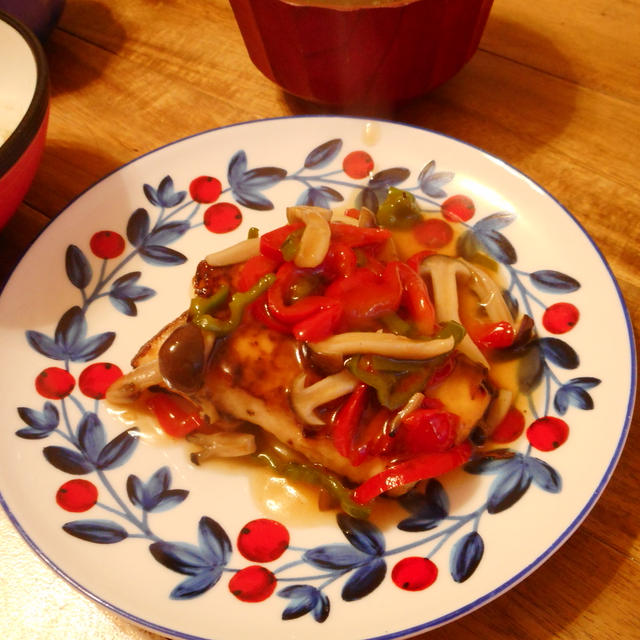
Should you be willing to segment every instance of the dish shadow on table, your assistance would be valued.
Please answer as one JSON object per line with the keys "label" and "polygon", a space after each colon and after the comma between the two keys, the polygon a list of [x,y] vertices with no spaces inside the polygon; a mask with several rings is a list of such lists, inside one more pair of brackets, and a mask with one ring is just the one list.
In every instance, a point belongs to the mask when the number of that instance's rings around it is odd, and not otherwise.
{"label": "dish shadow on table", "polygon": [[518,163],[560,135],[571,119],[576,100],[577,84],[562,78],[571,76],[570,62],[543,34],[534,32],[526,26],[491,16],[489,27],[492,31],[492,41],[503,39],[513,42],[535,42],[541,60],[562,71],[562,76],[554,76],[531,67],[525,67],[496,51],[486,50],[482,45],[470,62],[453,78],[428,94],[399,105],[332,107],[314,104],[285,93],[284,97],[293,114],[315,114],[326,113],[388,119],[433,130],[466,141],[510,162]]}
{"label": "dish shadow on table", "polygon": [[121,24],[115,20],[112,12],[104,5],[96,2],[82,1],[66,4],[59,26],[47,43],[45,50],[49,62],[51,75],[51,92],[53,96],[76,91],[100,78],[104,68],[112,57],[103,55],[95,55],[95,48],[87,53],[87,59],[79,59],[74,50],[65,45],[66,38],[80,37],[65,28],[65,24],[89,24],[92,29],[100,31],[101,37],[108,44],[103,47],[113,54],[120,50],[127,37],[127,33]]}

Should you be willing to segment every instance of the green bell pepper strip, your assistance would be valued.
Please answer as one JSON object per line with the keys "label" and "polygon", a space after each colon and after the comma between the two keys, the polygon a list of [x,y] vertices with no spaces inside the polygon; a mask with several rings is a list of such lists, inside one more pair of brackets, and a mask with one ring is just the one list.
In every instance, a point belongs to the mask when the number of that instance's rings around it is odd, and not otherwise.
{"label": "green bell pepper strip", "polygon": [[[376,355],[353,355],[345,361],[345,367],[362,382],[374,388],[377,394],[380,404],[388,409],[395,410],[405,405],[413,394],[423,391],[434,371],[445,361],[450,353],[446,353],[427,360],[407,360],[397,359]],[[458,322],[447,322],[434,337],[434,340],[452,336],[456,345],[465,335],[465,329]]]}
{"label": "green bell pepper strip", "polygon": [[192,299],[189,312],[190,316],[194,318],[211,312],[217,309],[225,303],[229,294],[229,285],[223,284],[218,290],[209,297],[205,297],[197,296]]}
{"label": "green bell pepper strip", "polygon": [[[217,301],[199,307],[195,304],[196,310],[193,321],[196,325],[205,330],[211,331],[220,336],[227,335],[238,327],[247,306],[265,292],[275,281],[275,276],[272,272],[261,277],[255,285],[245,292],[237,292],[232,295],[228,307],[230,316],[226,319],[217,318],[206,312],[214,310],[222,304],[228,295],[228,287],[224,296],[218,291],[212,297]],[[195,306],[192,301],[192,308]]]}
{"label": "green bell pepper strip", "polygon": [[365,519],[369,517],[370,513],[370,509],[362,505],[355,502],[351,496],[351,492],[345,487],[335,475],[321,470],[316,467],[309,464],[291,462],[286,464],[282,472],[285,476],[294,480],[302,481],[322,487],[334,498],[338,501],[342,510],[349,515],[358,519]]}
{"label": "green bell pepper strip", "polygon": [[293,261],[299,250],[301,238],[305,228],[301,228],[295,230],[288,234],[280,248],[284,260],[288,262]]}
{"label": "green bell pepper strip", "polygon": [[370,508],[356,503],[351,496],[351,491],[345,487],[335,475],[308,463],[294,462],[289,461],[284,462],[281,455],[272,447],[256,453],[252,456],[256,461],[269,467],[277,474],[295,481],[300,481],[322,487],[335,499],[345,513],[359,519],[367,519],[370,514]]}

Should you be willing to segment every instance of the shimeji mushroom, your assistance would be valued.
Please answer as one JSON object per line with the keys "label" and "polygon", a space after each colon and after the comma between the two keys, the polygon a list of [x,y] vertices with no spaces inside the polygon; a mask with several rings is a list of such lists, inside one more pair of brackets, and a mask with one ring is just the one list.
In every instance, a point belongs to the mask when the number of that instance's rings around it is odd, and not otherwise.
{"label": "shimeji mushroom", "polygon": [[324,259],[329,248],[331,237],[331,230],[329,224],[332,214],[330,210],[320,207],[306,206],[287,207],[287,219],[290,224],[299,221],[304,223],[304,229],[300,239],[299,246],[293,261],[296,266],[302,268],[313,268],[318,266]]}
{"label": "shimeji mushroom", "polygon": [[476,294],[490,321],[495,323],[505,321],[512,324],[514,319],[505,301],[499,286],[492,277],[481,268],[466,261],[461,259],[470,271],[472,276],[469,285],[472,290]]}
{"label": "shimeji mushroom", "polygon": [[349,372],[345,370],[338,373],[328,376],[306,387],[304,373],[299,376],[294,380],[291,391],[291,400],[295,413],[304,424],[315,426],[325,425],[324,421],[316,415],[315,410],[322,405],[350,393],[356,387],[358,380]]}
{"label": "shimeji mushroom", "polygon": [[244,262],[259,254],[260,246],[260,238],[249,238],[217,252],[207,255],[205,259],[210,266],[227,266]]}
{"label": "shimeji mushroom", "polygon": [[187,440],[201,449],[201,450],[191,453],[190,460],[195,464],[200,464],[210,458],[221,458],[240,457],[253,454],[256,450],[256,445],[255,436],[249,433],[229,431],[222,431],[211,434],[197,433],[193,433],[187,436]]}
{"label": "shimeji mushroom", "polygon": [[158,360],[154,359],[137,367],[114,382],[107,391],[105,396],[107,401],[117,405],[133,403],[139,398],[143,391],[152,386],[163,384],[163,378],[160,369]]}
{"label": "shimeji mushroom", "polygon": [[[436,316],[439,322],[453,321],[461,323],[459,315],[458,286],[457,280],[459,276],[470,278],[472,273],[468,266],[459,260],[444,255],[432,255],[424,259],[420,266],[420,274],[423,276],[427,275],[431,278]],[[488,368],[488,362],[480,350],[466,333],[458,345],[458,350],[474,361]]]}
{"label": "shimeji mushroom", "polygon": [[340,356],[356,354],[371,354],[406,360],[425,360],[451,351],[455,347],[455,342],[452,336],[427,340],[418,340],[395,334],[379,332],[345,332],[314,343],[309,343],[310,348],[317,353],[330,356]]}

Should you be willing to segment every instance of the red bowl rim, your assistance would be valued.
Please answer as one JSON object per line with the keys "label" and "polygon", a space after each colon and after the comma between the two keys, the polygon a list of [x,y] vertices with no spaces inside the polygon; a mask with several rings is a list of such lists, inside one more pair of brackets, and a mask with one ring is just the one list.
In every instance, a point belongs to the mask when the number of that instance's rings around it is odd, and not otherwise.
{"label": "red bowl rim", "polygon": [[4,175],[16,162],[34,138],[39,129],[47,109],[49,88],[48,67],[46,56],[43,48],[39,40],[29,28],[21,22],[0,9],[0,20],[6,22],[20,34],[29,46],[34,56],[36,64],[36,86],[29,107],[16,128],[0,147],[0,177]]}

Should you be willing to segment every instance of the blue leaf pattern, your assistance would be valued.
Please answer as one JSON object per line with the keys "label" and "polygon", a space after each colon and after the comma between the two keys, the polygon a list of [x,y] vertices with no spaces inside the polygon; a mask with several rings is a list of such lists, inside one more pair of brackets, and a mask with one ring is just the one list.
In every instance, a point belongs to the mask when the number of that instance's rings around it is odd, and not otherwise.
{"label": "blue leaf pattern", "polygon": [[136,284],[142,272],[136,271],[124,275],[114,281],[109,292],[109,298],[111,302],[117,310],[129,316],[133,316],[137,315],[137,308],[135,302],[139,302],[150,298],[154,296],[156,292],[150,288]]}
{"label": "blue leaf pattern", "polygon": [[384,559],[380,558],[375,558],[355,571],[349,578],[342,590],[342,598],[346,601],[353,601],[367,596],[381,584],[385,577],[387,568]]}
{"label": "blue leaf pattern", "polygon": [[58,469],[64,472],[75,475],[84,475],[94,470],[95,466],[80,453],[72,449],[59,446],[50,446],[43,449],[43,453],[48,462]]}
{"label": "blue leaf pattern", "polygon": [[145,244],[156,245],[165,245],[174,242],[183,236],[190,228],[190,223],[183,221],[175,221],[166,223],[156,228],[149,234],[145,240]]}
{"label": "blue leaf pattern", "polygon": [[555,494],[560,492],[562,488],[562,480],[560,474],[546,462],[537,458],[528,458],[526,461],[527,468],[533,483],[543,490],[547,492]]}
{"label": "blue leaf pattern", "polygon": [[344,544],[328,544],[316,547],[305,552],[303,556],[304,561],[314,567],[324,569],[350,569],[361,565],[370,559],[369,555],[356,549],[350,545]]}
{"label": "blue leaf pattern", "polygon": [[88,520],[81,520],[67,523],[63,526],[63,530],[73,536],[89,542],[100,544],[111,544],[119,542],[128,537],[127,531],[120,525],[110,520],[92,519]]}
{"label": "blue leaf pattern", "polygon": [[208,517],[202,517],[199,523],[198,530],[198,536],[200,547],[205,555],[212,564],[226,564],[229,560],[232,550],[231,542],[228,536],[222,527],[215,521]]}
{"label": "blue leaf pattern", "polygon": [[444,198],[448,195],[442,187],[454,178],[454,172],[435,172],[436,167],[436,163],[433,159],[424,167],[420,173],[418,180],[420,188],[425,194],[435,198]]}
{"label": "blue leaf pattern", "polygon": [[570,293],[580,289],[580,283],[574,278],[563,273],[553,270],[539,270],[530,274],[530,280],[539,290],[551,293]]}
{"label": "blue leaf pattern", "polygon": [[430,530],[438,526],[442,520],[449,515],[449,499],[442,485],[437,479],[431,479],[427,484],[423,493],[414,489],[410,491],[399,499],[399,503],[413,515],[402,520],[397,525],[400,530],[417,532]]}
{"label": "blue leaf pattern", "polygon": [[283,621],[298,618],[310,612],[317,622],[323,622],[327,619],[330,609],[330,603],[328,597],[316,588],[308,585],[292,585],[279,591],[277,595],[291,600],[290,604],[284,610],[282,616]]}
{"label": "blue leaf pattern", "polygon": [[187,578],[177,585],[170,593],[170,597],[177,600],[188,599],[196,597],[213,587],[219,580],[222,574],[222,569],[217,568],[210,570],[204,570],[194,575]]}
{"label": "blue leaf pattern", "polygon": [[15,434],[26,439],[40,439],[48,436],[57,429],[60,421],[58,409],[52,402],[46,401],[41,412],[27,407],[19,407],[17,410],[20,417],[28,427],[20,429]]}
{"label": "blue leaf pattern", "polygon": [[67,276],[72,285],[79,289],[84,289],[90,283],[92,276],[92,269],[86,257],[80,248],[74,245],[70,245],[67,249],[65,257],[65,265]]}
{"label": "blue leaf pattern", "polygon": [[488,513],[495,514],[505,510],[517,502],[529,488],[532,478],[528,467],[524,462],[521,456],[514,458],[514,463],[510,465],[499,475],[494,480],[489,490],[489,497],[487,507]]}
{"label": "blue leaf pattern", "polygon": [[385,540],[383,534],[377,526],[366,520],[357,519],[344,513],[340,513],[337,517],[337,523],[347,539],[355,548],[364,553],[371,556],[379,556],[383,554],[385,549]]}
{"label": "blue leaf pattern", "polygon": [[147,184],[143,184],[143,191],[150,203],[156,206],[169,208],[177,206],[186,197],[186,192],[182,191],[176,192],[174,186],[173,179],[169,176],[165,176],[161,181],[157,189]]}
{"label": "blue leaf pattern", "polygon": [[186,543],[176,543],[161,541],[150,544],[149,549],[154,558],[162,565],[178,573],[186,575],[194,576],[212,568],[210,564],[201,552],[199,548],[194,545]]}
{"label": "blue leaf pattern", "polygon": [[135,247],[140,247],[144,242],[149,232],[151,223],[149,214],[145,208],[138,208],[129,218],[126,231],[129,242]]}
{"label": "blue leaf pattern", "polygon": [[304,163],[304,167],[308,169],[312,168],[316,169],[321,168],[329,164],[334,159],[335,159],[342,149],[343,142],[340,138],[330,140],[314,148],[306,157]]}
{"label": "blue leaf pattern", "polygon": [[478,532],[474,531],[464,536],[458,540],[452,549],[450,559],[450,573],[455,582],[461,583],[470,578],[478,566],[484,553],[484,543],[482,538]]}
{"label": "blue leaf pattern", "polygon": [[185,255],[178,251],[168,247],[152,245],[144,245],[139,251],[141,258],[147,263],[158,266],[176,266],[184,263],[188,260]]}
{"label": "blue leaf pattern", "polygon": [[539,339],[539,344],[545,357],[555,364],[566,369],[576,369],[579,365],[579,357],[575,350],[564,341],[557,338],[545,337]]}
{"label": "blue leaf pattern", "polygon": [[97,467],[102,470],[111,469],[121,466],[127,462],[132,455],[139,441],[138,435],[139,433],[138,429],[134,427],[123,432],[105,445],[98,456]]}
{"label": "blue leaf pattern", "polygon": [[171,481],[171,474],[169,468],[165,466],[156,471],[145,484],[140,478],[133,474],[128,477],[126,486],[129,499],[136,506],[147,512],[158,512],[165,511],[178,505],[186,498],[189,492],[185,490],[175,489],[170,489]]}
{"label": "blue leaf pattern", "polygon": [[106,433],[101,420],[94,412],[87,412],[82,417],[78,426],[78,444],[80,449],[89,461],[95,464],[106,442]]}

